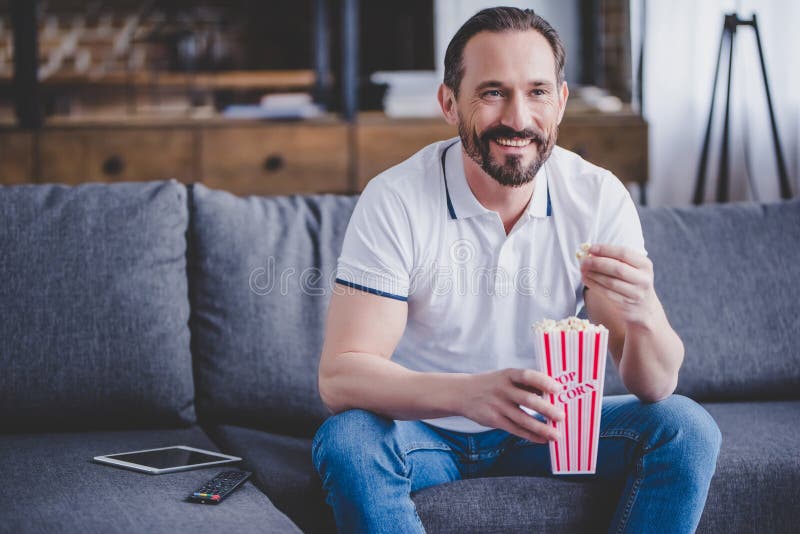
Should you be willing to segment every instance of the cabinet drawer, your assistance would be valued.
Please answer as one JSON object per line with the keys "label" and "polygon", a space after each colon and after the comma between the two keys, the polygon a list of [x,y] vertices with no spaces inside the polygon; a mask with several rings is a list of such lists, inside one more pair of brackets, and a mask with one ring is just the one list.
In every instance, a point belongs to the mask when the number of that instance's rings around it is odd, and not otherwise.
{"label": "cabinet drawer", "polygon": [[137,128],[133,129],[67,129],[45,130],[40,135],[40,181],[69,183],[160,180],[174,178],[186,183],[193,180],[193,133],[188,129],[179,129]]}
{"label": "cabinet drawer", "polygon": [[266,125],[227,127],[208,127],[202,131],[201,154],[202,181],[208,186],[227,190],[238,195],[272,195],[318,193],[345,193],[349,191],[348,171],[349,167],[348,130],[347,125],[303,125],[272,124]]}
{"label": "cabinet drawer", "polygon": [[357,151],[358,157],[357,178],[359,190],[363,189],[367,182],[383,171],[405,160],[429,144],[456,136],[457,132],[456,128],[447,124],[442,120],[421,120],[419,121],[398,121],[392,124],[359,124],[357,132]]}
{"label": "cabinet drawer", "polygon": [[0,132],[0,184],[9,185],[30,182],[33,176],[33,134],[29,132]]}

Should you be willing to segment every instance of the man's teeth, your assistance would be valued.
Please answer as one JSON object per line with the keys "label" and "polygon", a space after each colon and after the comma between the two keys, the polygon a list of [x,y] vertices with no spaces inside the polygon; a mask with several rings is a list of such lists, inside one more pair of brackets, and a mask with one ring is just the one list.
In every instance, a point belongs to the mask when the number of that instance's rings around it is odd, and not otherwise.
{"label": "man's teeth", "polygon": [[500,138],[496,138],[495,141],[499,144],[505,146],[518,147],[522,147],[526,146],[531,143],[531,139],[514,139]]}

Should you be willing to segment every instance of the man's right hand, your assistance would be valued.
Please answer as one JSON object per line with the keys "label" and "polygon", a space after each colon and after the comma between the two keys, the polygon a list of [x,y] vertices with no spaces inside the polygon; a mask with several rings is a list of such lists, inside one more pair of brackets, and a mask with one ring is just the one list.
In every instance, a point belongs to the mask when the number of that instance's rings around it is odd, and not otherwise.
{"label": "man's right hand", "polygon": [[467,395],[463,397],[462,415],[484,426],[501,429],[532,442],[543,443],[559,438],[556,429],[541,422],[521,409],[520,405],[531,409],[551,420],[560,421],[564,419],[563,409],[555,406],[543,398],[541,394],[558,393],[562,390],[559,383],[545,374],[531,369],[510,369],[472,375],[470,387],[467,388]]}
{"label": "man's right hand", "polygon": [[563,410],[550,404],[540,394],[558,393],[560,385],[546,374],[528,369],[507,369],[479,374],[412,371],[392,361],[391,356],[406,326],[407,303],[361,291],[336,291],[331,297],[324,344],[320,362],[319,385],[321,398],[331,412],[336,413],[354,408],[369,410],[393,419],[406,420],[432,419],[457,415],[465,416],[487,427],[502,429],[535,443],[543,443],[556,438],[555,431],[521,409],[520,404],[535,411],[552,420],[563,420]]}

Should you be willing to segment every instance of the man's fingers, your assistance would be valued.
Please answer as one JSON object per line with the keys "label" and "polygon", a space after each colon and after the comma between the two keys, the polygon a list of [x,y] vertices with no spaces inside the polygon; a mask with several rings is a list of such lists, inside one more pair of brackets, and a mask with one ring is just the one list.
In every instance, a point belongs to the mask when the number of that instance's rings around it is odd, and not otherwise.
{"label": "man's fingers", "polygon": [[561,421],[564,417],[563,409],[553,405],[548,401],[539,396],[520,389],[515,389],[510,392],[511,401],[517,405],[521,405],[536,411],[551,420]]}
{"label": "man's fingers", "polygon": [[558,438],[558,433],[556,429],[543,423],[535,418],[527,414],[516,406],[511,406],[508,410],[503,413],[504,417],[509,420],[512,426],[508,431],[522,438],[538,443],[546,443],[550,440],[554,440]]}
{"label": "man's fingers", "polygon": [[589,252],[592,256],[613,258],[623,262],[634,267],[641,268],[646,267],[651,263],[647,256],[633,249],[623,246],[607,244],[595,244],[590,247]]}
{"label": "man's fingers", "polygon": [[646,275],[637,268],[614,258],[602,257],[597,257],[593,256],[584,260],[581,266],[582,273],[595,273],[618,279],[633,284],[642,284],[646,283]]}
{"label": "man's fingers", "polygon": [[550,393],[556,393],[560,392],[560,384],[552,378],[543,373],[529,369],[513,369],[510,374],[510,378],[513,384],[526,389],[532,388],[541,392]]}
{"label": "man's fingers", "polygon": [[584,275],[585,282],[587,287],[614,302],[620,304],[625,304],[629,301],[625,297],[618,293],[607,288],[598,282],[590,275]]}
{"label": "man's fingers", "polygon": [[634,285],[619,279],[610,277],[599,273],[593,273],[591,274],[586,274],[585,278],[589,281],[619,295],[624,298],[634,301],[640,297],[640,290]]}

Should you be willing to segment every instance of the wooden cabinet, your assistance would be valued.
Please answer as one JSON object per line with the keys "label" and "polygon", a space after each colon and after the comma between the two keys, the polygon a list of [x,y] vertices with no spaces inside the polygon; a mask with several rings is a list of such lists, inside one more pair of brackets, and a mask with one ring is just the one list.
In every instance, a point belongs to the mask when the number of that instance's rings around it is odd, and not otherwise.
{"label": "wooden cabinet", "polygon": [[644,185],[648,179],[648,142],[647,125],[641,117],[631,114],[607,116],[603,115],[567,116],[562,122],[559,134],[559,145],[578,154],[588,161],[611,171],[623,182]]}
{"label": "wooden cabinet", "polygon": [[[77,183],[177,179],[183,182],[197,181],[241,195],[262,195],[324,193],[354,193],[360,191],[369,180],[384,170],[399,163],[430,143],[456,136],[456,128],[439,119],[389,119],[378,113],[362,113],[353,125],[330,118],[298,122],[235,121],[220,119],[193,120],[143,119],[117,123],[55,123],[34,134],[12,130],[0,130],[0,183],[49,182]],[[615,173],[622,181],[643,184],[647,182],[647,124],[635,114],[568,114],[561,124],[558,144]]]}
{"label": "wooden cabinet", "polygon": [[367,182],[381,172],[403,161],[428,144],[453,137],[457,135],[457,129],[443,120],[431,119],[403,119],[389,120],[378,114],[363,114],[364,118],[359,120],[356,133],[356,151],[358,155],[357,170],[357,186],[360,191]]}
{"label": "wooden cabinet", "polygon": [[43,130],[39,135],[39,181],[69,183],[162,180],[174,178],[184,182],[190,182],[195,174],[193,131],[184,129],[158,128],[104,128],[56,128]]}
{"label": "wooden cabinet", "polygon": [[0,136],[0,185],[9,185],[30,182],[34,174],[34,134],[27,132],[1,131]]}
{"label": "wooden cabinet", "polygon": [[[609,114],[566,114],[560,128],[557,145],[577,153],[590,162],[610,170],[624,182],[647,183],[647,125],[641,117],[631,113]],[[373,177],[384,170],[402,161],[430,143],[458,135],[456,128],[439,119],[412,119],[390,120],[379,114],[363,114],[364,118],[359,120],[356,137],[358,158],[357,171],[357,183],[360,190]]]}
{"label": "wooden cabinet", "polygon": [[348,137],[349,127],[343,123],[329,124],[261,124],[238,126],[214,126],[203,128],[201,136],[201,181],[210,187],[224,189],[240,195],[251,194],[266,195],[304,193],[345,193],[350,190],[349,177],[350,155]]}

